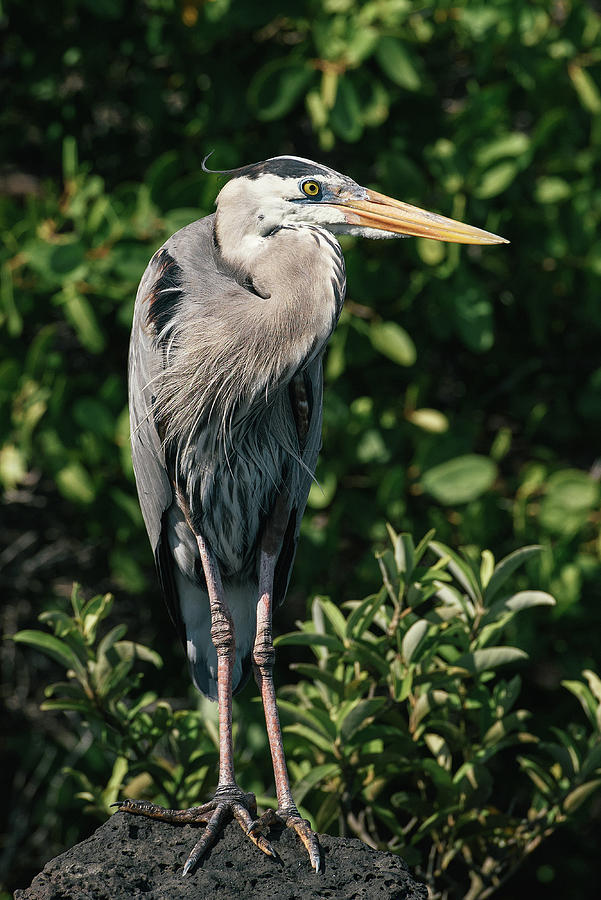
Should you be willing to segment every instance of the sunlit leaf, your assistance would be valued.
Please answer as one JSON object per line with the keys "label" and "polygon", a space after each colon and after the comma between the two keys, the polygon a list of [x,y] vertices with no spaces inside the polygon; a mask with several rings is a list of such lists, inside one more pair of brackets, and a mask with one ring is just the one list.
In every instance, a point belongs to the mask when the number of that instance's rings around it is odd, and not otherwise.
{"label": "sunlit leaf", "polygon": [[577,809],[597,791],[601,786],[601,777],[580,785],[570,792],[566,797],[564,801],[564,810],[568,813],[572,813]]}
{"label": "sunlit leaf", "polygon": [[576,469],[566,469],[554,473],[547,482],[545,495],[540,509],[539,520],[544,527],[555,534],[572,534],[585,524],[592,510],[597,507],[599,500],[599,484],[586,473]]}
{"label": "sunlit leaf", "polygon": [[410,366],[415,363],[417,356],[416,348],[410,336],[401,326],[394,322],[373,322],[368,333],[373,347],[385,356],[402,366]]}
{"label": "sunlit leaf", "polygon": [[42,651],[67,669],[72,669],[81,677],[85,677],[85,669],[80,660],[70,647],[62,640],[52,635],[39,631],[26,629],[16,633],[11,638],[18,643],[23,643]]}
{"label": "sunlit leaf", "polygon": [[491,601],[501,588],[516,570],[528,560],[540,554],[542,548],[538,545],[532,545],[518,549],[502,559],[496,566],[494,571],[486,588],[485,595],[487,603]]}
{"label": "sunlit leaf", "polygon": [[512,183],[520,170],[517,163],[507,161],[501,162],[488,169],[482,177],[478,186],[474,191],[475,196],[482,199],[488,199],[497,196],[506,190]]}
{"label": "sunlit leaf", "polygon": [[376,50],[376,56],[383,71],[395,83],[409,91],[417,91],[421,86],[421,79],[409,48],[396,38],[392,36],[381,37]]}
{"label": "sunlit leaf", "polygon": [[593,115],[598,115],[601,111],[601,94],[595,82],[589,72],[575,63],[571,63],[568,67],[568,73],[581,103],[584,108]]}
{"label": "sunlit leaf", "polygon": [[420,483],[424,490],[440,502],[446,505],[466,503],[477,498],[490,489],[497,475],[497,468],[493,460],[488,457],[481,456],[474,454],[467,454],[447,461],[432,468],[423,473]]}
{"label": "sunlit leaf", "polygon": [[78,462],[72,462],[56,473],[56,484],[62,494],[68,499],[84,505],[92,503],[95,499],[96,493],[93,481],[91,477],[82,464]]}
{"label": "sunlit leaf", "polygon": [[510,664],[527,659],[527,654],[522,650],[518,648],[506,646],[498,646],[475,650],[474,652],[463,654],[457,659],[456,665],[460,667],[465,668],[470,672],[477,674],[490,670],[493,671],[497,668],[503,665]]}
{"label": "sunlit leaf", "polygon": [[423,619],[417,619],[410,627],[404,636],[401,644],[403,656],[407,664],[410,663],[417,649],[427,634],[430,623]]}

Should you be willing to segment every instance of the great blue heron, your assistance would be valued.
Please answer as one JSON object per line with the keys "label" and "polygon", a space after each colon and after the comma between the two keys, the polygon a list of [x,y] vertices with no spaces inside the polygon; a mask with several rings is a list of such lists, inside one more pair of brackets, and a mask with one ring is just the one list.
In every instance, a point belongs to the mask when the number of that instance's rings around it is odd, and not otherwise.
{"label": "great blue heron", "polygon": [[[314,870],[320,870],[320,847],[308,823],[299,816],[290,788],[273,685],[272,609],[284,600],[320,444],[323,353],[340,313],[345,293],[345,267],[337,233],[375,238],[413,235],[460,243],[493,244],[505,239],[386,197],[325,166],[294,156],[282,156],[222,173],[230,177],[216,199],[217,212],[179,230],[154,254],[143,276],[137,294],[130,350],[129,382],[133,462],[140,502],[169,611],[185,647],[196,687],[219,704],[219,778],[213,801],[189,810],[166,810],[143,801],[124,800],[119,804],[123,810],[175,822],[201,822],[207,826],[184,866],[185,875],[201,856],[225,821],[233,816],[265,854],[276,855],[261,828],[277,820],[294,829],[306,847]],[[257,819],[254,795],[244,793],[235,782],[232,743],[232,694],[244,684],[252,668],[261,694],[273,764],[278,808]]]}

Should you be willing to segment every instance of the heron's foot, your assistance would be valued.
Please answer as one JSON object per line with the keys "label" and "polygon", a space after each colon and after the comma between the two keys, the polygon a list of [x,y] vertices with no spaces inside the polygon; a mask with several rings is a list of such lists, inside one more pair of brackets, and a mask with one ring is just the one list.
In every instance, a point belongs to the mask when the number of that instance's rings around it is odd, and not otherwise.
{"label": "heron's foot", "polygon": [[312,868],[318,873],[321,871],[321,851],[317,837],[310,827],[310,823],[301,817],[296,807],[292,806],[288,808],[279,808],[275,811],[271,809],[267,810],[258,820],[262,826],[268,827],[274,824],[282,824],[286,827],[294,830],[301,840],[307,850]]}
{"label": "heron's foot", "polygon": [[236,785],[218,787],[213,799],[201,806],[180,810],[166,809],[150,802],[126,799],[113,805],[130,814],[140,815],[176,824],[201,824],[205,825],[202,835],[191,852],[184,866],[183,872],[184,876],[191,870],[214,841],[217,835],[231,819],[235,818],[245,833],[257,847],[267,855],[277,857],[275,852],[263,833],[263,820],[257,818],[256,800],[254,794],[242,792]]}

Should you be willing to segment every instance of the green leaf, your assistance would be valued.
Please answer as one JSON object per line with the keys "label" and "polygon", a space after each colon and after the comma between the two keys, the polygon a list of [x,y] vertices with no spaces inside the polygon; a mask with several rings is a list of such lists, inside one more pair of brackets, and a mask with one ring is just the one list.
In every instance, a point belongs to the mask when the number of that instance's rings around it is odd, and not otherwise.
{"label": "green leaf", "polygon": [[376,57],[383,71],[393,82],[409,91],[416,91],[420,89],[422,82],[421,77],[416,67],[412,54],[402,42],[393,36],[382,36],[376,48]]}
{"label": "green leaf", "polygon": [[569,76],[576,91],[583,107],[589,112],[594,115],[601,113],[601,94],[595,82],[589,73],[580,66],[575,63],[571,63],[568,67]]}
{"label": "green leaf", "polygon": [[546,204],[556,204],[569,198],[572,194],[572,189],[569,183],[563,179],[558,177],[542,177],[537,180],[534,193],[535,198],[539,203]]}
{"label": "green leaf", "polygon": [[57,472],[55,480],[60,492],[69,500],[85,505],[91,504],[97,496],[92,478],[80,462],[72,462]]}
{"label": "green leaf", "polygon": [[92,397],[79,397],[73,405],[73,416],[78,425],[83,429],[89,430],[94,433],[107,440],[113,440],[115,432],[115,417],[111,410],[104,404],[96,398]]}
{"label": "green leaf", "polygon": [[301,724],[295,723],[284,728],[284,732],[294,734],[303,738],[331,757],[333,752],[333,746],[331,738],[323,736],[312,729]]}
{"label": "green leaf", "polygon": [[422,476],[420,483],[423,489],[442,504],[450,506],[469,502],[478,498],[492,487],[497,475],[497,466],[490,458],[474,454],[467,454],[447,461],[427,470]]}
{"label": "green leaf", "polygon": [[81,678],[86,678],[86,672],[82,663],[73,651],[65,642],[54,636],[35,630],[24,630],[15,634],[12,639],[17,642],[26,644],[42,651],[67,669],[73,669]]}
{"label": "green leaf", "polygon": [[89,715],[92,708],[90,702],[83,699],[79,700],[71,698],[57,698],[44,701],[40,704],[41,711],[54,711],[77,712],[83,715]]}
{"label": "green leaf", "polygon": [[455,315],[455,327],[463,342],[474,352],[483,353],[491,349],[494,343],[494,327],[491,302],[482,289],[475,285],[469,285],[458,291],[453,299],[453,304]]}
{"label": "green leaf", "polygon": [[525,757],[518,757],[518,761],[521,767],[539,790],[545,796],[553,795],[557,788],[557,786],[551,775],[541,766],[532,759]]}
{"label": "green leaf", "polygon": [[347,620],[346,637],[352,637],[359,640],[370,626],[375,616],[382,605],[385,601],[386,597],[385,589],[381,589],[376,595],[369,596],[355,608]]}
{"label": "green leaf", "polygon": [[2,268],[0,274],[0,308],[3,312],[3,316],[0,314],[0,325],[3,318],[6,323],[7,331],[11,337],[16,337],[21,334],[23,326],[23,320],[14,298],[12,271],[6,263]]}
{"label": "green leaf", "polygon": [[502,193],[511,185],[520,169],[517,163],[510,161],[505,161],[497,164],[488,170],[482,177],[478,186],[474,191],[474,195],[481,199],[489,199]]}
{"label": "green leaf", "polygon": [[369,330],[369,335],[373,348],[401,366],[411,366],[415,363],[417,356],[415,345],[409,335],[401,326],[394,322],[373,322]]}
{"label": "green leaf", "polygon": [[403,657],[406,663],[410,663],[418,647],[426,635],[431,624],[424,619],[418,619],[408,629],[402,640],[401,648]]}
{"label": "green leaf", "polygon": [[409,411],[406,415],[408,421],[427,432],[435,434],[441,434],[447,432],[449,428],[449,420],[443,413],[436,409],[422,408]]}
{"label": "green leaf", "polygon": [[346,621],[343,614],[333,602],[327,598],[321,597],[317,597],[314,602],[318,603],[322,610],[325,616],[329,621],[337,635],[343,640],[346,638]]}
{"label": "green leaf", "polygon": [[338,79],[336,100],[329,116],[329,123],[336,134],[347,142],[354,142],[360,139],[363,132],[363,126],[360,101],[349,74],[347,73]]}
{"label": "green leaf", "polygon": [[414,570],[416,563],[416,556],[414,544],[412,536],[406,533],[402,533],[395,537],[393,544],[394,548],[394,557],[398,572],[406,578],[410,578]]}
{"label": "green leaf", "polygon": [[118,756],[114,763],[110,778],[105,788],[102,793],[102,796],[107,808],[117,799],[121,787],[129,769],[129,764],[127,759],[123,756]]}
{"label": "green leaf", "polygon": [[83,633],[89,644],[95,640],[96,629],[100,621],[104,620],[108,615],[112,609],[114,598],[112,594],[108,593],[103,595],[97,595],[93,597],[84,604],[81,609],[79,615],[82,621]]}
{"label": "green leaf", "polygon": [[539,519],[542,526],[554,534],[571,535],[585,525],[592,511],[599,506],[599,485],[586,473],[576,469],[566,469],[554,473],[547,481],[545,494],[540,508]]}
{"label": "green leaf", "polygon": [[473,652],[463,654],[455,661],[454,665],[464,668],[473,674],[479,674],[486,671],[493,671],[500,666],[527,659],[528,655],[522,650],[518,648],[503,646],[499,646],[476,650]]}
{"label": "green leaf", "polygon": [[74,636],[76,632],[76,626],[72,617],[60,610],[49,610],[42,612],[39,616],[39,621],[49,625],[53,629],[56,636],[62,638],[68,635]]}
{"label": "green leaf", "polygon": [[601,704],[601,679],[593,670],[585,669],[582,673],[586,679],[590,689],[597,702]]}
{"label": "green leaf", "polygon": [[340,775],[340,769],[338,763],[328,763],[312,767],[308,774],[303,776],[300,780],[295,783],[293,792],[296,803],[302,803],[306,795],[317,787],[323,782],[326,785],[330,785],[333,779]]}
{"label": "green leaf", "polygon": [[75,178],[78,168],[78,153],[76,139],[72,136],[65,136],[63,140],[62,149],[62,159],[63,177],[66,181]]}
{"label": "green leaf", "polygon": [[556,602],[554,597],[544,591],[527,590],[519,592],[506,600],[503,604],[513,612],[517,612],[537,606],[554,606]]}
{"label": "green leaf", "polygon": [[431,540],[429,546],[433,552],[442,559],[448,557],[447,569],[451,572],[456,581],[463,587],[467,594],[474,603],[478,603],[481,599],[481,587],[477,575],[473,570],[468,562],[452,550],[447,546],[437,541]]}
{"label": "green leaf", "polygon": [[127,630],[127,626],[124,623],[113,627],[101,640],[98,645],[97,652],[97,656],[99,659],[107,654],[116,642],[121,640]]}
{"label": "green leaf", "polygon": [[538,545],[530,545],[518,549],[502,559],[496,566],[485,591],[485,598],[488,605],[503,585],[519,567],[523,565],[528,559],[532,558],[540,553],[542,548]]}
{"label": "green leaf", "polygon": [[566,813],[571,814],[577,809],[591,796],[601,787],[601,777],[580,785],[569,793],[564,800],[563,806]]}
{"label": "green leaf", "polygon": [[53,248],[49,256],[49,265],[54,274],[60,278],[63,278],[68,275],[72,277],[76,274],[78,269],[85,262],[85,249],[83,245],[80,241],[76,241],[59,245]]}
{"label": "green leaf", "polygon": [[82,345],[93,353],[99,354],[105,347],[105,339],[96,315],[89,301],[80,295],[66,289],[60,296],[64,298],[64,305],[66,316],[72,325]]}
{"label": "green leaf", "polygon": [[511,735],[515,735],[516,730],[522,727],[522,725],[530,715],[526,710],[519,710],[498,720],[486,731],[481,740],[483,747],[492,747],[501,743],[503,740]]}
{"label": "green leaf", "polygon": [[327,670],[315,665],[300,663],[292,663],[289,668],[296,672],[309,682],[320,682],[336,694],[341,696],[344,692],[345,685],[333,674]]}
{"label": "green leaf", "polygon": [[306,646],[321,646],[341,652],[344,650],[344,646],[338,638],[332,635],[320,634],[313,632],[293,632],[277,637],[274,641],[274,645],[279,646],[299,645]]}
{"label": "green leaf", "polygon": [[493,139],[479,148],[475,155],[475,159],[478,165],[485,168],[498,160],[508,156],[518,157],[523,155],[528,149],[530,145],[530,139],[528,135],[523,132],[512,132]]}
{"label": "green leaf", "polygon": [[560,684],[578,698],[585,713],[589,719],[593,726],[597,727],[597,713],[598,705],[590,689],[586,685],[579,681],[573,680],[563,680]]}
{"label": "green leaf", "polygon": [[366,699],[358,702],[344,718],[340,726],[340,735],[343,743],[350,741],[354,734],[375,715],[387,703],[386,698],[378,698]]}
{"label": "green leaf", "polygon": [[144,645],[130,641],[118,641],[114,646],[121,659],[126,660],[138,659],[142,661],[151,663],[158,669],[162,669],[163,661],[159,653]]}
{"label": "green leaf", "polygon": [[27,475],[27,461],[21,449],[11,444],[5,444],[0,450],[0,480],[7,488],[11,489],[21,482],[24,481]]}
{"label": "green leaf", "polygon": [[258,119],[262,121],[271,121],[282,118],[292,109],[306,90],[314,75],[314,71],[302,61],[290,60],[283,57],[267,64],[260,69],[251,81],[248,91],[249,103],[254,110]]}
{"label": "green leaf", "polygon": [[483,589],[486,589],[486,587],[490,581],[494,570],[495,562],[494,557],[491,551],[484,549],[481,554],[480,579]]}

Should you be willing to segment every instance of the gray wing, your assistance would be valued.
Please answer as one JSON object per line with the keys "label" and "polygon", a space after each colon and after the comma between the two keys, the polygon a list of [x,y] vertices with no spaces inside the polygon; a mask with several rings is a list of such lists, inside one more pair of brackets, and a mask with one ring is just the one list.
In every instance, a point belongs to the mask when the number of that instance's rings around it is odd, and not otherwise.
{"label": "gray wing", "polygon": [[185,628],[181,615],[175,578],[173,558],[169,548],[167,513],[173,502],[173,492],[160,435],[156,426],[153,410],[154,400],[163,371],[163,352],[154,342],[161,315],[165,315],[165,296],[170,302],[177,303],[177,293],[169,293],[171,283],[179,277],[180,271],[175,261],[165,248],[161,248],[152,258],[142,278],[136,298],[129,355],[129,396],[132,460],[140,505],[151,545],[159,578],[169,614],[185,647]]}
{"label": "gray wing", "polygon": [[297,548],[301,524],[314,474],[321,445],[323,380],[322,365],[322,352],[292,379],[289,390],[291,405],[296,424],[302,458],[305,468],[298,483],[293,491],[293,502],[288,523],[275,569],[274,582],[274,604],[279,605],[284,601],[290,578]]}
{"label": "gray wing", "polygon": [[162,373],[162,355],[153,344],[154,330],[149,327],[148,310],[164,272],[164,258],[159,250],[150,262],[141,280],[136,298],[129,352],[129,401],[132,459],[140,505],[153,552],[156,556],[161,532],[163,515],[172,502],[172,489],[166,466],[164,453],[153,415],[153,402]]}
{"label": "gray wing", "polygon": [[163,528],[162,518],[172,501],[172,490],[161,439],[153,417],[153,403],[164,368],[163,348],[157,345],[156,337],[169,322],[178,307],[185,278],[184,268],[198,274],[196,287],[200,296],[205,281],[215,281],[215,273],[211,268],[211,239],[214,214],[192,223],[170,237],[152,258],[141,280],[136,297],[129,354],[129,396],[132,456],[140,504],[152,548],[156,558]]}
{"label": "gray wing", "polygon": [[[177,586],[175,580],[175,563],[170,545],[170,532],[174,528],[168,514],[173,506],[173,488],[162,440],[155,421],[153,405],[164,370],[164,348],[156,341],[158,336],[177,310],[185,278],[182,266],[186,265],[199,273],[198,288],[202,290],[204,272],[211,260],[210,243],[214,216],[209,216],[182,229],[171,237],[153,256],[143,276],[136,296],[129,355],[129,395],[132,459],[139,500],[167,607],[184,646],[186,642],[185,628],[181,615]],[[195,578],[195,562],[193,553],[187,560],[189,570],[184,573],[189,578]]]}

